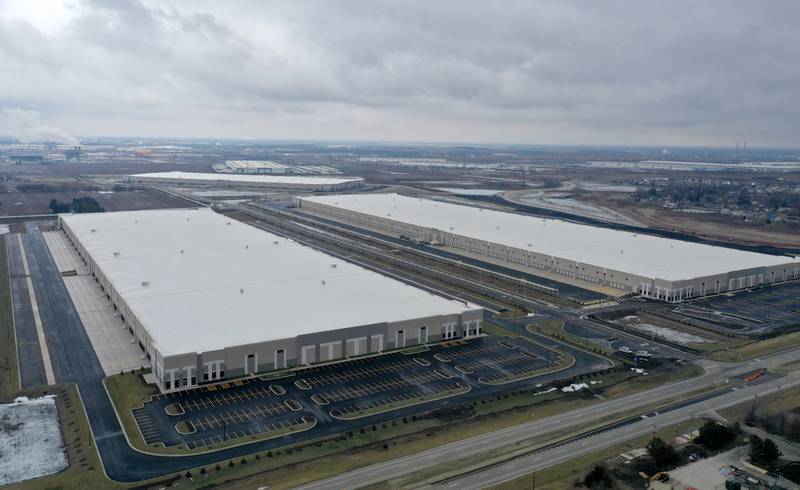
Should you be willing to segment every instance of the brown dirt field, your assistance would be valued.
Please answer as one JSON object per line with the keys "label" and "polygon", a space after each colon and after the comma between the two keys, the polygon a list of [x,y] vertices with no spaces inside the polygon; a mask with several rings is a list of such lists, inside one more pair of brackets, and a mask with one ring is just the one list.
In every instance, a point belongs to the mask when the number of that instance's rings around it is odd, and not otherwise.
{"label": "brown dirt field", "polygon": [[671,230],[677,230],[682,232],[714,239],[739,243],[785,247],[800,247],[800,231],[789,226],[777,224],[769,225],[753,225],[745,224],[741,220],[713,215],[706,216],[675,212],[652,207],[638,206],[625,201],[623,194],[611,195],[606,195],[599,193],[594,193],[590,195],[584,194],[580,199],[592,204],[607,207],[627,216],[650,227]]}
{"label": "brown dirt field", "polygon": [[651,226],[670,229],[674,229],[699,235],[722,240],[734,241],[738,243],[763,244],[776,246],[793,247],[800,247],[800,230],[793,230],[788,227],[780,225],[770,225],[756,226],[740,224],[736,220],[726,221],[719,221],[715,218],[707,218],[703,221],[688,215],[642,207],[634,209],[625,207],[621,212],[636,219],[644,222]]}
{"label": "brown dirt field", "polygon": [[72,163],[57,163],[45,165],[41,164],[6,164],[0,165],[0,175],[12,176],[17,175],[46,176],[72,176],[105,174],[114,175],[125,175],[136,173],[171,171],[208,172],[212,171],[211,163],[183,163],[179,164],[173,163],[130,162],[108,163]]}
{"label": "brown dirt field", "polygon": [[107,194],[92,192],[36,192],[20,193],[16,192],[0,193],[0,216],[11,216],[37,214],[50,214],[49,203],[52,199],[71,202],[73,198],[86,197],[93,197],[107,211],[141,210],[183,207],[189,207],[193,205],[189,202],[150,190],[126,191]]}

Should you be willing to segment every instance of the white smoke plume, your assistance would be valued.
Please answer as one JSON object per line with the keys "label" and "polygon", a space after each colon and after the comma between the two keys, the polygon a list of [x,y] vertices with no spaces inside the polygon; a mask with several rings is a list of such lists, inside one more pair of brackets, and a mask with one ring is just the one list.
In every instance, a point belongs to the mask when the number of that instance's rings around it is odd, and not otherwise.
{"label": "white smoke plume", "polygon": [[39,143],[48,142],[66,144],[78,144],[77,138],[56,127],[45,124],[42,122],[40,113],[36,111],[26,110],[19,108],[10,108],[4,107],[0,109],[0,136],[16,139],[23,143]]}

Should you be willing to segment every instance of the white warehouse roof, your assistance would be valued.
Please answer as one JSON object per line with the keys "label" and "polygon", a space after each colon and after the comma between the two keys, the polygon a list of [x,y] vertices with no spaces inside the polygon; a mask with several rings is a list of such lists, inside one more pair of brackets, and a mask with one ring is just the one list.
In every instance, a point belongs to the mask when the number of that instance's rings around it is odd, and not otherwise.
{"label": "white warehouse roof", "polygon": [[561,220],[541,218],[394,194],[352,194],[346,195],[304,197],[304,201],[316,202],[370,215],[430,228],[539,253],[646,277],[675,281],[724,273],[743,269],[792,263],[792,258],[757,253],[573,223]]}
{"label": "white warehouse roof", "polygon": [[217,173],[202,173],[175,171],[169,172],[159,172],[138,174],[134,174],[129,177],[136,178],[167,179],[174,180],[179,184],[181,180],[192,181],[207,181],[211,182],[220,181],[224,181],[233,183],[254,184],[286,184],[307,185],[311,186],[318,185],[336,185],[362,181],[362,178],[299,176],[270,175],[235,174]]}
{"label": "white warehouse roof", "polygon": [[156,348],[165,356],[189,352],[204,352],[227,347],[349,327],[456,313],[480,307],[446,299],[224,216],[204,208],[137,211],[65,215],[60,216],[152,338]]}

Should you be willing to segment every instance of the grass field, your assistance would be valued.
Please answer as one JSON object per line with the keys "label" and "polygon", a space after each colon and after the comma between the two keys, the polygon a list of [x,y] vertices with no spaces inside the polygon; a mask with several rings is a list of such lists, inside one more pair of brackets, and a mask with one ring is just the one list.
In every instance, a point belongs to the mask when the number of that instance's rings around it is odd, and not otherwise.
{"label": "grass field", "polygon": [[482,332],[489,335],[494,335],[514,337],[520,336],[517,333],[507,328],[497,324],[490,322],[484,321],[481,325]]}
{"label": "grass field", "polygon": [[[779,393],[775,393],[765,396],[759,397],[757,403],[757,409],[760,414],[775,414],[783,410],[790,410],[800,407],[800,387],[785,389]],[[751,408],[753,403],[752,398],[742,403],[725,409],[719,410],[720,415],[727,418],[732,421],[744,422],[744,418]]]}
{"label": "grass field", "polygon": [[786,348],[800,344],[800,331],[791,333],[763,340],[753,342],[726,350],[717,351],[710,354],[709,358],[716,360],[733,362],[753,359]]}
{"label": "grass field", "polygon": [[20,390],[19,382],[15,334],[14,329],[9,270],[6,243],[7,235],[0,235],[0,321],[3,325],[0,337],[0,399],[8,399]]}

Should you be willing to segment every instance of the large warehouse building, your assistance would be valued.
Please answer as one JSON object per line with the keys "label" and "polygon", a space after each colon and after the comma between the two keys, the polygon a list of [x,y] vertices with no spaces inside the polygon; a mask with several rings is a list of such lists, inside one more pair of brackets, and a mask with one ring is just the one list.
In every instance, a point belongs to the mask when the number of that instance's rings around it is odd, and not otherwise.
{"label": "large warehouse building", "polygon": [[362,194],[296,198],[296,203],[304,210],[358,226],[435,243],[466,255],[485,257],[531,273],[543,272],[569,278],[580,284],[608,286],[621,291],[673,302],[700,296],[800,278],[800,264],[796,258],[769,255],[578,224],[394,194]]}
{"label": "large warehouse building", "polygon": [[60,226],[100,285],[101,289],[150,360],[159,387],[168,392],[203,383],[282,368],[380,352],[389,349],[481,334],[482,309],[474,305],[440,297],[294,242],[231,219],[207,209],[184,209],[60,215]]}
{"label": "large warehouse building", "polygon": [[364,179],[356,177],[285,176],[279,175],[263,175],[200,173],[172,171],[129,175],[128,181],[134,183],[199,186],[210,187],[234,187],[240,189],[273,190],[287,190],[313,192],[318,191],[327,192],[340,191],[354,188],[364,184]]}

